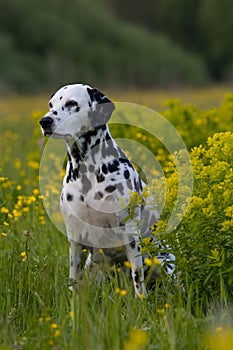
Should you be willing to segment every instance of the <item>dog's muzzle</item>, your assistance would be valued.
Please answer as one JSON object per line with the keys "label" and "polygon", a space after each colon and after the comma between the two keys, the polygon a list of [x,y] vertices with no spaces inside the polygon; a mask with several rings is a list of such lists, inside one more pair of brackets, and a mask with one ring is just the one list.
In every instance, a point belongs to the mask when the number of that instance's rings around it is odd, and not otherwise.
{"label": "dog's muzzle", "polygon": [[43,130],[44,135],[46,136],[50,136],[52,134],[52,130],[53,120],[51,117],[46,116],[42,118],[39,122]]}

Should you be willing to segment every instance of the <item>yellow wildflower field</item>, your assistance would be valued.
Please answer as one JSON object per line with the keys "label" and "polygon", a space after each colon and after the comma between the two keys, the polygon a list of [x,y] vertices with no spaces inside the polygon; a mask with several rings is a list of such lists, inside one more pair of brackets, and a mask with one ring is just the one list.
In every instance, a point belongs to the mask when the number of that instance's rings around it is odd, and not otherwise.
{"label": "yellow wildflower field", "polygon": [[[125,272],[117,267],[110,268],[109,275],[99,284],[92,273],[86,272],[83,280],[76,288],[71,297],[68,287],[68,245],[65,235],[60,232],[61,218],[59,212],[52,210],[60,206],[58,202],[65,161],[55,152],[48,154],[49,166],[40,160],[48,141],[42,137],[38,121],[47,110],[47,97],[8,97],[0,100],[0,148],[1,154],[0,177],[0,312],[1,316],[0,337],[0,349],[150,349],[216,349],[233,347],[232,301],[233,293],[233,97],[229,87],[212,87],[205,90],[169,91],[143,91],[109,92],[113,100],[135,103],[128,111],[132,125],[116,124],[109,125],[114,138],[132,140],[132,145],[126,142],[126,153],[133,159],[137,155],[135,165],[145,178],[148,173],[151,180],[150,189],[153,199],[152,204],[160,208],[160,220],[152,228],[153,234],[164,242],[164,246],[169,246],[176,257],[176,275],[170,278],[156,257],[157,251],[148,239],[142,239],[141,253],[147,253],[146,268],[157,268],[162,276],[155,285],[150,286],[148,296],[135,299],[131,283],[127,276],[131,267],[129,261],[124,263]],[[166,145],[167,140],[156,138],[148,128],[143,128],[143,122],[137,127],[136,104],[158,110],[174,132],[179,136],[185,146],[185,155],[181,149],[173,152]],[[132,194],[132,211],[147,200],[148,194],[145,190],[142,195]],[[144,107],[138,110],[137,118],[144,118]],[[47,172],[46,182],[41,189],[41,179]],[[190,182],[185,178],[191,168]],[[175,223],[170,230],[171,215]],[[156,127],[156,119],[150,128]]]}

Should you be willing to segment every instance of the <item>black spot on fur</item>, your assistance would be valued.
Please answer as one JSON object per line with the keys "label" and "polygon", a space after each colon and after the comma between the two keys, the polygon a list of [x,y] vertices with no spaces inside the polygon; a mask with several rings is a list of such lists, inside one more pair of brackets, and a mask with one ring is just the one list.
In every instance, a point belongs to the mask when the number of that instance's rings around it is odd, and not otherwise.
{"label": "black spot on fur", "polygon": [[[92,137],[95,137],[97,134],[97,130],[93,129],[95,130],[91,130],[86,133],[82,136],[82,150],[85,155],[86,151],[87,153],[88,145],[90,145],[92,141]],[[101,141],[97,140],[96,141],[95,145],[93,145],[93,147],[99,143]]]}
{"label": "black spot on fur", "polygon": [[66,108],[71,109],[73,107],[78,107],[78,102],[74,100],[68,100],[65,104],[65,106]]}
{"label": "black spot on fur", "polygon": [[139,188],[141,192],[143,188],[142,186],[142,182],[140,178],[139,179]]}
{"label": "black spot on fur", "polygon": [[88,166],[90,167],[88,168],[89,172],[94,172],[94,166],[92,164]]}
{"label": "black spot on fur", "polygon": [[115,159],[113,162],[108,165],[108,169],[110,173],[111,173],[115,172],[119,170],[119,161]]}
{"label": "black spot on fur", "polygon": [[50,101],[49,103],[49,107],[52,108],[53,108],[53,105]]}
{"label": "black spot on fur", "polygon": [[73,180],[75,180],[79,178],[80,177],[79,168],[80,167],[74,169],[72,174],[73,178]]}
{"label": "black spot on fur", "polygon": [[84,199],[83,195],[80,195],[80,199],[83,203]]}
{"label": "black spot on fur", "polygon": [[67,197],[67,201],[72,201],[73,199],[73,195],[72,195],[68,193],[67,192],[66,199]]}
{"label": "black spot on fur", "polygon": [[107,146],[106,151],[106,155],[108,156],[112,156],[116,158],[119,156],[117,148],[115,148],[115,147],[111,139],[107,141],[108,148]]}
{"label": "black spot on fur", "polygon": [[71,181],[72,177],[73,167],[71,157],[69,153],[68,154],[68,159],[69,165],[68,174],[66,178],[66,183],[69,183]]}
{"label": "black spot on fur", "polygon": [[139,192],[140,192],[139,180],[138,182],[135,178],[134,181],[134,186],[136,191]]}
{"label": "black spot on fur", "polygon": [[57,115],[59,113],[56,111],[52,111],[53,115]]}
{"label": "black spot on fur", "polygon": [[135,273],[134,279],[136,283],[139,283],[140,279],[140,274],[138,270],[136,270]]}
{"label": "black spot on fur", "polygon": [[127,180],[126,182],[127,186],[130,190],[133,190],[133,187],[131,181]]}
{"label": "black spot on fur", "polygon": [[84,174],[81,179],[83,186],[83,193],[85,193],[85,194],[90,190],[92,186],[90,181],[85,174]]}
{"label": "black spot on fur", "polygon": [[72,146],[71,151],[71,155],[73,156],[77,163],[79,163],[81,159],[81,154],[79,149],[76,143],[75,142]]}
{"label": "black spot on fur", "polygon": [[87,169],[86,165],[83,163],[82,163],[79,168],[79,172],[82,174],[86,173]]}
{"label": "black spot on fur", "polygon": [[127,169],[124,171],[124,175],[125,179],[129,179],[130,175],[129,171]]}
{"label": "black spot on fur", "polygon": [[60,101],[63,97],[62,95],[60,98]]}
{"label": "black spot on fur", "polygon": [[106,164],[103,164],[102,166],[102,170],[105,175],[106,173],[107,175],[108,171]]}
{"label": "black spot on fur", "polygon": [[124,195],[124,189],[122,184],[120,183],[119,182],[116,186],[117,190],[119,191],[121,195]]}
{"label": "black spot on fur", "polygon": [[107,153],[106,149],[107,150],[106,146],[106,142],[103,142],[102,145],[102,151],[101,149],[102,157],[105,158],[106,158],[107,154]]}
{"label": "black spot on fur", "polygon": [[136,243],[135,240],[134,240],[130,242],[130,246],[131,248],[135,248]]}
{"label": "black spot on fur", "polygon": [[103,198],[103,193],[99,191],[96,193],[95,192],[94,199],[99,200],[102,198]]}
{"label": "black spot on fur", "polygon": [[106,187],[105,190],[107,192],[111,193],[116,190],[116,186],[114,185],[110,185]]}
{"label": "black spot on fur", "polygon": [[130,161],[126,158],[119,158],[119,162],[123,164],[127,164],[130,168],[134,169],[133,166]]}
{"label": "black spot on fur", "polygon": [[103,182],[105,179],[104,175],[102,174],[97,174],[96,177],[98,183]]}

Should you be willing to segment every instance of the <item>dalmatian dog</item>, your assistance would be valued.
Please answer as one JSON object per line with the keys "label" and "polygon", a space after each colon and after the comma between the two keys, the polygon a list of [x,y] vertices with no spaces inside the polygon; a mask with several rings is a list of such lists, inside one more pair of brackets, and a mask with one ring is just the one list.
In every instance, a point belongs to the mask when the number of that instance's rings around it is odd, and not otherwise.
{"label": "dalmatian dog", "polygon": [[[133,214],[129,215],[131,197],[134,192],[141,194],[145,185],[141,180],[139,175],[126,155],[112,138],[107,124],[115,107],[112,101],[97,89],[83,84],[75,84],[62,87],[52,96],[49,102],[49,112],[39,121],[44,136],[54,138],[64,139],[67,149],[68,156],[66,174],[64,178],[60,202],[61,211],[65,222],[69,244],[70,262],[70,281],[76,281],[82,278],[83,268],[89,267],[93,264],[100,264],[107,263],[122,264],[126,261],[130,262],[131,273],[136,296],[147,295],[144,280],[144,274],[143,257],[140,253],[140,238],[150,235],[150,228],[159,218],[157,211],[147,207],[144,203],[136,207]],[[170,253],[165,256],[161,254],[158,258],[163,262],[168,260],[173,261],[175,257]],[[171,262],[167,267],[168,274],[173,272],[174,266]],[[89,250],[89,255],[85,253]]]}

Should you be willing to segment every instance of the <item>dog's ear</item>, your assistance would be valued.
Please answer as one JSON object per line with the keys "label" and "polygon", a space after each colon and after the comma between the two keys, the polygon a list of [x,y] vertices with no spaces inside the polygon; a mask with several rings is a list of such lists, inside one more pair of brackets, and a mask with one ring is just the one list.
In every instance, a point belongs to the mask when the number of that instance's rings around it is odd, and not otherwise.
{"label": "dog's ear", "polygon": [[97,127],[106,124],[110,118],[113,111],[114,111],[115,107],[115,106],[111,100],[109,100],[107,96],[106,96],[96,88],[87,88],[87,91],[90,97],[91,103],[91,122],[93,127]]}

